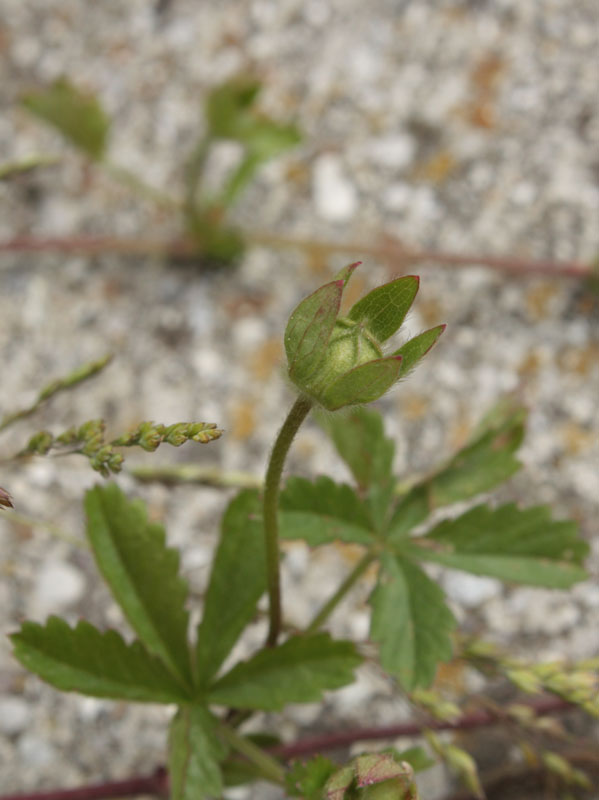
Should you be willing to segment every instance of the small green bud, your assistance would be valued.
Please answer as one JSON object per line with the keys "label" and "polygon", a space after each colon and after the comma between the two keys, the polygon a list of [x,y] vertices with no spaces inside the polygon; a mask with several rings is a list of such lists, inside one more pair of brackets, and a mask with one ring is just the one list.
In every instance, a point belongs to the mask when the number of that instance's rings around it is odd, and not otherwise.
{"label": "small green bud", "polygon": [[71,427],[56,438],[56,442],[62,445],[70,445],[74,444],[79,440],[77,430],[75,427]]}
{"label": "small green bud", "polygon": [[350,405],[367,403],[379,398],[432,347],[445,327],[443,325],[424,333],[387,357],[383,354],[382,344],[396,332],[401,325],[417,293],[419,280],[416,276],[405,276],[375,289],[353,306],[347,317],[339,317],[342,294],[354,270],[360,261],[343,269],[333,281],[321,287],[299,304],[290,317],[285,334],[285,346],[288,362],[288,375],[300,391],[328,410],[335,410]]}
{"label": "small green bud", "polygon": [[46,455],[52,446],[54,440],[52,434],[47,431],[41,431],[30,438],[26,448],[25,452],[38,454],[39,455]]}
{"label": "small green bud", "polygon": [[164,441],[173,446],[178,447],[187,441],[189,437],[189,425],[186,423],[177,423],[167,427],[164,436]]}

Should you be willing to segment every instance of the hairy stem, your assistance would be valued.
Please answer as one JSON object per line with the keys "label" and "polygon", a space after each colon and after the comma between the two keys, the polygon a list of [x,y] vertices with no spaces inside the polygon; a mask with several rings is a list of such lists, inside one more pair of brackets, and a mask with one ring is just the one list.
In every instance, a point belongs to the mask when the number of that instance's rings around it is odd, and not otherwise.
{"label": "hairy stem", "polygon": [[237,733],[235,730],[225,725],[221,725],[221,732],[223,737],[233,749],[245,757],[253,764],[257,767],[265,779],[280,785],[284,785],[285,781],[285,773],[283,768],[277,761],[277,760],[251,741]]}
{"label": "hairy stem", "polygon": [[280,630],[282,618],[280,592],[278,517],[278,501],[281,476],[285,460],[291,444],[299,428],[312,407],[312,402],[307,397],[300,395],[292,407],[276,439],[270,458],[265,479],[263,510],[268,592],[269,596],[269,618],[270,622],[266,645],[271,647],[276,644]]}
{"label": "hairy stem", "polygon": [[364,555],[347,576],[334,593],[315,616],[307,628],[305,632],[310,633],[316,632],[328,618],[343,598],[365,572],[378,555],[370,549]]}

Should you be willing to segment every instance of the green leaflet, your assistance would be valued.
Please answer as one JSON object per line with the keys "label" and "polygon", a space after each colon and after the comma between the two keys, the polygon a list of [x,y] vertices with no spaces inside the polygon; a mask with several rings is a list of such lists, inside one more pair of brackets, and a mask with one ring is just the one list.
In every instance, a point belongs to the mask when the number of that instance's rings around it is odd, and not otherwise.
{"label": "green leaflet", "polygon": [[380,661],[385,670],[396,677],[407,691],[421,687],[426,688],[433,682],[438,662],[450,659],[452,654],[450,634],[456,623],[452,614],[445,604],[443,592],[419,567],[410,560],[385,554],[381,560],[383,569],[370,601],[372,607],[371,638],[380,644]]}
{"label": "green leaflet", "polygon": [[[494,509],[481,504],[455,519],[444,521],[431,530],[425,537],[414,539],[411,551],[415,557],[458,569],[499,578],[503,580],[553,588],[567,588],[587,575],[581,565],[589,546],[579,537],[577,527],[573,521],[552,521],[550,509],[544,505],[521,510],[513,503]],[[438,544],[438,549],[429,549],[426,544]]]}
{"label": "green leaflet", "polygon": [[98,160],[102,158],[106,150],[110,125],[110,121],[96,98],[81,91],[64,78],[60,78],[48,88],[26,94],[22,100],[22,105],[35,115],[51,125],[91,158]]}
{"label": "green leaflet", "polygon": [[169,734],[169,772],[171,793],[170,800],[203,800],[203,798],[216,798],[221,796],[223,785],[220,763],[226,756],[227,750],[218,737],[218,722],[205,707],[194,705],[180,708],[171,723]]}
{"label": "green leaflet", "polygon": [[411,489],[407,494],[400,498],[396,506],[389,524],[388,535],[389,543],[400,543],[412,529],[427,519],[432,510],[429,503],[428,488],[427,484],[419,484]]}
{"label": "green leaflet", "polygon": [[400,377],[405,377],[430,350],[434,346],[446,327],[446,325],[442,324],[426,331],[411,339],[407,342],[393,354],[397,356],[402,356],[402,361]]}
{"label": "green leaflet", "polygon": [[198,629],[196,657],[196,668],[199,684],[204,687],[215,675],[243,630],[256,613],[256,605],[266,586],[265,558],[260,498],[255,490],[244,490],[232,500],[222,518],[220,540],[213,563],[211,575],[205,598],[203,617]]}
{"label": "green leaflet", "polygon": [[55,687],[64,691],[74,691],[93,696],[143,702],[168,703],[187,702],[189,696],[160,660],[151,655],[138,640],[128,645],[116,631],[101,632],[85,621],[80,621],[73,630],[60,618],[50,617],[45,626],[30,622],[24,623],[20,631],[11,636],[15,657],[28,669]]}
{"label": "green leaflet", "polygon": [[179,555],[177,551],[166,546],[164,529],[161,525],[149,522],[143,504],[138,501],[129,501],[116,484],[96,487],[86,493],[87,533],[99,569],[134,630],[150,651],[159,656],[170,669],[187,685],[191,685],[190,655],[187,640],[188,614],[185,608],[187,597],[187,585],[179,575]]}
{"label": "green leaflet", "polygon": [[430,483],[430,498],[433,506],[438,507],[473,497],[477,494],[487,491],[505,481],[521,468],[521,464],[514,454],[521,445],[524,435],[524,424],[526,417],[525,408],[510,406],[505,415],[497,418],[492,411],[483,422],[468,445],[458,452],[446,467],[437,474]]}
{"label": "green leaflet", "polygon": [[354,305],[349,312],[350,319],[364,323],[377,340],[382,343],[394,334],[401,326],[416,296],[419,286],[419,278],[415,276],[404,276],[374,289]]}
{"label": "green leaflet", "polygon": [[337,414],[317,414],[316,419],[331,438],[340,456],[346,462],[360,489],[366,489],[375,484],[390,482],[394,452],[394,442],[385,436],[382,417],[379,412],[361,407],[356,407]]}
{"label": "green leaflet", "polygon": [[401,356],[389,356],[360,364],[343,374],[321,392],[322,403],[328,410],[333,411],[351,404],[369,403],[381,397],[395,383],[399,376],[401,365]]}
{"label": "green leaflet", "polygon": [[249,660],[238,664],[213,685],[208,694],[208,702],[243,709],[279,710],[287,704],[316,701],[321,699],[323,691],[338,688],[352,682],[354,670],[362,660],[350,641],[335,641],[326,633],[319,634],[293,637],[278,647],[262,650]]}
{"label": "green leaflet", "polygon": [[[225,786],[235,786],[250,783],[264,779],[264,775],[258,766],[242,756],[234,752],[222,763],[221,767]],[[248,735],[242,738],[250,743],[264,749],[282,744],[280,738],[276,736],[262,733]]]}
{"label": "green leaflet", "polygon": [[320,476],[313,482],[297,477],[289,478],[280,498],[279,524],[281,537],[291,539],[303,539],[312,547],[338,540],[368,544],[372,542],[371,523],[367,510],[350,486],[336,483],[326,476]]}
{"label": "green leaflet", "polygon": [[468,499],[493,488],[511,477],[522,466],[514,454],[523,440],[526,410],[509,402],[502,402],[489,412],[475,431],[472,440],[454,456],[449,463],[426,480],[413,487],[398,503],[389,526],[389,540],[398,541],[414,527],[424,521],[435,508]]}
{"label": "green leaflet", "polygon": [[365,495],[365,502],[368,507],[374,528],[378,531],[384,530],[385,520],[394,492],[394,483],[392,473],[394,450],[394,442],[385,436],[382,416],[376,411],[358,406],[336,414],[316,413],[316,420],[330,436],[339,454],[343,458],[353,475],[360,489]]}

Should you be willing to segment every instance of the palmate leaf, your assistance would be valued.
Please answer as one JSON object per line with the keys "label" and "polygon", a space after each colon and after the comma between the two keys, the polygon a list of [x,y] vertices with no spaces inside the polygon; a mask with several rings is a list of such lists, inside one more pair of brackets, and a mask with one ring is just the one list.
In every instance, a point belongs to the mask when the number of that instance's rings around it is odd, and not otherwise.
{"label": "palmate leaf", "polygon": [[256,604],[266,588],[265,556],[261,515],[261,504],[257,491],[246,490],[237,495],[229,505],[222,519],[219,545],[213,562],[211,576],[205,597],[203,617],[198,629],[196,656],[196,674],[200,686],[205,686],[215,675],[243,630],[256,613]]}
{"label": "palmate leaf", "polygon": [[363,322],[379,342],[384,342],[400,328],[417,294],[419,286],[419,277],[410,275],[402,277],[374,289],[354,305],[351,309],[348,316],[356,322]]}
{"label": "palmate leaf", "polygon": [[574,583],[585,579],[586,573],[580,565],[588,551],[588,545],[579,537],[576,523],[572,521],[556,521],[551,519],[550,508],[543,506],[521,509],[512,503],[494,509],[481,504],[457,518],[440,523],[424,537],[413,539],[411,553],[416,557],[480,575],[487,575],[508,581],[552,588],[568,588]]}
{"label": "palmate leaf", "polygon": [[221,797],[223,782],[220,764],[227,754],[227,749],[218,737],[217,721],[204,706],[193,705],[180,708],[171,723],[169,734],[169,764],[170,796],[171,800],[199,800],[210,797]]}
{"label": "palmate leaf", "polygon": [[65,78],[61,78],[49,87],[39,91],[30,92],[23,97],[22,102],[25,108],[57,129],[64,136],[93,159],[101,159],[106,150],[110,121],[96,98],[82,92]]}
{"label": "palmate leaf", "polygon": [[407,691],[421,687],[426,688],[433,682],[438,662],[450,659],[452,654],[450,634],[456,623],[452,614],[445,604],[443,592],[418,566],[408,559],[384,554],[382,558],[382,568],[378,583],[370,599],[372,608],[371,629],[371,638],[380,644],[380,661],[384,669],[396,678]]}
{"label": "palmate leaf", "polygon": [[352,682],[354,678],[353,673],[362,660],[350,641],[335,641],[326,633],[312,635],[296,636],[277,647],[262,650],[249,660],[238,664],[213,685],[207,696],[210,703],[244,709],[278,710],[290,703],[310,702],[320,700],[324,691],[338,688]]}
{"label": "palmate leaf", "polygon": [[128,646],[116,631],[101,632],[85,621],[79,622],[74,630],[58,617],[50,617],[45,626],[30,622],[24,623],[20,631],[11,636],[15,656],[24,666],[47,682],[64,691],[74,691],[97,697],[159,703],[181,703],[189,700],[189,695],[158,658],[153,656],[137,641]]}
{"label": "palmate leaf", "polygon": [[389,537],[391,541],[397,541],[404,537],[411,529],[425,520],[434,509],[453,503],[469,499],[500,484],[512,476],[522,466],[515,454],[523,439],[526,410],[509,401],[502,401],[485,417],[476,430],[470,442],[456,454],[446,466],[415,486],[398,502],[389,526]]}
{"label": "palmate leaf", "polygon": [[317,546],[337,540],[362,544],[370,544],[372,540],[372,525],[366,508],[350,486],[336,483],[326,476],[320,476],[313,482],[297,477],[290,478],[280,496],[279,507],[279,520],[280,536],[289,539],[303,539],[311,546]]}
{"label": "palmate leaf", "polygon": [[164,528],[160,525],[148,521],[144,505],[138,501],[129,501],[115,483],[89,490],[85,502],[87,517],[87,534],[99,569],[134,630],[150,651],[161,658],[171,671],[187,685],[191,684],[190,655],[187,640],[188,614],[185,608],[187,597],[187,584],[178,574],[179,556],[177,551],[166,546]]}

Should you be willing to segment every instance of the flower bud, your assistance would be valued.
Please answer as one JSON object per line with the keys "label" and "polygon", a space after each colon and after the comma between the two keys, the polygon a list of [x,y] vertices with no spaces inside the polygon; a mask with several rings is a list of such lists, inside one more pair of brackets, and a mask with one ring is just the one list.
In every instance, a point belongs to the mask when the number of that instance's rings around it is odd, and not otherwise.
{"label": "flower bud", "polygon": [[374,289],[352,307],[347,317],[338,317],[343,291],[358,262],[343,269],[333,281],[321,287],[299,304],[290,317],[285,334],[285,346],[288,362],[288,376],[300,391],[328,410],[335,410],[349,405],[367,403],[379,398],[404,374],[408,372],[435,343],[445,326],[438,326],[405,343],[403,347],[387,356],[383,354],[382,344],[399,329],[416,295],[420,279],[414,276],[406,276]]}

